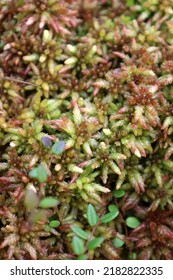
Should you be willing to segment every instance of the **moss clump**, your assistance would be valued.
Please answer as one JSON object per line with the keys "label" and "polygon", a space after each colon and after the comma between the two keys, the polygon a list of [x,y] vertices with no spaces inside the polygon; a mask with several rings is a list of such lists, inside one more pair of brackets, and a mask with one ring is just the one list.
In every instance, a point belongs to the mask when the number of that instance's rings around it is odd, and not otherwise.
{"label": "moss clump", "polygon": [[173,167],[173,47],[173,0],[146,0],[129,1],[123,0],[112,1],[68,0],[2,0],[0,6],[0,150],[0,259],[36,259],[40,260],[51,259],[59,260],[66,259],[173,259],[173,181],[172,177]]}

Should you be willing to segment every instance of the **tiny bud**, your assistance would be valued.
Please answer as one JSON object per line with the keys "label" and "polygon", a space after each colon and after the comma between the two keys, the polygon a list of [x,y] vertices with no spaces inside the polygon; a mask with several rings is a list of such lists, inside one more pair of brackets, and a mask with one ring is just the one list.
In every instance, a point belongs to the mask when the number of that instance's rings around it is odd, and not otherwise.
{"label": "tiny bud", "polygon": [[109,193],[110,191],[111,190],[98,184],[93,183],[92,186],[93,187],[95,191],[99,191],[105,193]]}
{"label": "tiny bud", "polygon": [[74,106],[73,115],[74,121],[76,125],[80,125],[82,121],[82,116],[79,108],[77,104]]}
{"label": "tiny bud", "polygon": [[61,168],[62,167],[61,164],[56,164],[55,169],[54,167],[55,171],[57,171],[58,172]]}
{"label": "tiny bud", "polygon": [[71,57],[67,59],[66,59],[64,63],[67,65],[74,64],[79,60],[75,57]]}
{"label": "tiny bud", "polygon": [[33,54],[29,55],[23,56],[23,60],[26,62],[32,62],[37,61],[39,57],[38,54]]}
{"label": "tiny bud", "polygon": [[149,92],[152,93],[156,93],[158,89],[158,85],[153,86],[149,87]]}
{"label": "tiny bud", "polygon": [[118,166],[112,161],[111,162],[110,160],[109,165],[114,173],[120,175],[121,175],[121,172]]}
{"label": "tiny bud", "polygon": [[[156,52],[158,49],[158,47],[152,46],[153,47],[149,47],[148,46],[147,51],[151,53],[153,52]],[[151,69],[150,71],[152,71]]]}
{"label": "tiny bud", "polygon": [[138,18],[138,21],[142,21],[141,22],[148,18],[150,14],[149,11],[145,11],[143,12],[142,12]]}
{"label": "tiny bud", "polygon": [[75,142],[73,139],[68,139],[70,140],[67,140],[65,145],[65,149],[69,149],[74,146]]}
{"label": "tiny bud", "polygon": [[35,17],[33,16],[31,16],[26,22],[27,27],[28,26],[32,25],[35,21]]}
{"label": "tiny bud", "polygon": [[83,169],[73,164],[70,164],[68,167],[69,171],[76,173],[80,173],[79,174],[83,173]]}
{"label": "tiny bud", "polygon": [[86,142],[83,144],[83,148],[86,153],[90,156],[92,156],[93,155],[89,144],[90,143]]}
{"label": "tiny bud", "polygon": [[93,45],[90,51],[90,54],[94,55],[97,51],[97,46],[95,45]]}
{"label": "tiny bud", "polygon": [[135,148],[134,153],[137,157],[141,158],[141,155],[138,149],[136,149]]}
{"label": "tiny bud", "polygon": [[29,169],[33,167],[38,160],[40,158],[36,155],[34,155],[29,164]]}
{"label": "tiny bud", "polygon": [[99,146],[102,151],[105,151],[106,149],[106,144],[103,142],[101,142]]}
{"label": "tiny bud", "polygon": [[43,42],[46,43],[50,42],[50,41],[52,38],[52,32],[48,30],[44,30],[43,33]]}
{"label": "tiny bud", "polygon": [[112,133],[110,129],[103,129],[103,133],[107,136],[111,136]]}
{"label": "tiny bud", "polygon": [[16,145],[14,142],[10,142],[10,146],[13,147],[17,146]]}
{"label": "tiny bud", "polygon": [[44,82],[43,81],[42,86],[43,90],[47,92],[49,92],[49,87],[48,83]]}
{"label": "tiny bud", "polygon": [[49,59],[48,63],[48,67],[49,73],[53,76],[55,73],[55,64],[53,59]]}
{"label": "tiny bud", "polygon": [[109,83],[107,81],[103,80],[99,80],[95,82],[92,84],[96,87],[104,88],[108,88],[109,87]]}
{"label": "tiny bud", "polygon": [[9,43],[5,45],[3,49],[5,50],[3,51],[8,50],[11,48],[11,44]]}
{"label": "tiny bud", "polygon": [[39,59],[40,64],[41,63],[45,62],[47,58],[45,54],[42,54]]}
{"label": "tiny bud", "polygon": [[72,44],[67,44],[67,48],[70,52],[74,54],[74,52],[75,54],[77,50],[76,46],[70,45]]}
{"label": "tiny bud", "polygon": [[26,176],[22,176],[21,180],[22,180],[23,183],[28,183],[28,178]]}

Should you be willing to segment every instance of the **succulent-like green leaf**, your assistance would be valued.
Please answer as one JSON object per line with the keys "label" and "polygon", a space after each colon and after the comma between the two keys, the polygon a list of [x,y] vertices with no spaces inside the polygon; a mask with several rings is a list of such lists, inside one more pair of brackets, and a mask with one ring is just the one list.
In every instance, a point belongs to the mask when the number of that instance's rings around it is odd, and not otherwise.
{"label": "succulent-like green leaf", "polygon": [[37,178],[37,168],[32,169],[29,173],[29,177],[32,178]]}
{"label": "succulent-like green leaf", "polygon": [[43,198],[40,202],[39,206],[42,208],[49,208],[56,207],[59,203],[58,199],[54,197],[47,197]]}
{"label": "succulent-like green leaf", "polygon": [[140,224],[140,221],[135,217],[130,216],[130,218],[129,216],[126,220],[126,225],[131,228],[133,229],[137,228]]}
{"label": "succulent-like green leaf", "polygon": [[79,237],[83,239],[87,240],[89,236],[89,234],[85,232],[85,231],[78,227],[74,226],[71,227],[71,228],[74,233]]}
{"label": "succulent-like green leaf", "polygon": [[117,210],[112,212],[108,213],[101,217],[101,222],[103,223],[107,223],[111,221],[117,217],[119,213],[118,208]]}
{"label": "succulent-like green leaf", "polygon": [[46,182],[47,181],[47,177],[48,177],[47,171],[43,165],[41,163],[37,168],[37,178],[40,183]]}
{"label": "succulent-like green leaf", "polygon": [[120,239],[117,237],[115,237],[112,242],[113,242],[113,245],[117,248],[119,248],[123,246],[124,245],[124,241]]}
{"label": "succulent-like green leaf", "polygon": [[104,240],[104,238],[102,237],[95,237],[97,238],[93,238],[90,242],[89,240],[88,246],[88,250],[92,250],[100,246]]}
{"label": "succulent-like green leaf", "polygon": [[95,209],[93,205],[89,204],[87,208],[87,214],[86,212],[87,218],[87,220],[90,226],[95,226],[97,224],[98,220],[98,216]]}
{"label": "succulent-like green leaf", "polygon": [[109,211],[112,212],[117,211],[117,207],[113,204],[110,204],[108,207]]}
{"label": "succulent-like green leaf", "polygon": [[52,153],[56,155],[60,155],[63,151],[65,147],[65,142],[63,141],[59,141],[57,142],[53,145],[51,151],[52,149]]}
{"label": "succulent-like green leaf", "polygon": [[55,228],[59,226],[60,224],[61,223],[57,220],[52,220],[52,222],[51,220],[49,224],[51,228]]}
{"label": "succulent-like green leaf", "polygon": [[117,198],[119,198],[125,195],[125,191],[121,189],[117,190],[115,190],[113,191],[113,195]]}
{"label": "succulent-like green leaf", "polygon": [[35,178],[41,183],[46,182],[47,180],[48,175],[47,172],[46,168],[41,164],[37,167],[32,169],[29,173],[29,177],[34,178]]}
{"label": "succulent-like green leaf", "polygon": [[81,255],[83,254],[85,250],[83,240],[76,236],[74,236],[72,240],[72,246],[73,250],[76,255]]}

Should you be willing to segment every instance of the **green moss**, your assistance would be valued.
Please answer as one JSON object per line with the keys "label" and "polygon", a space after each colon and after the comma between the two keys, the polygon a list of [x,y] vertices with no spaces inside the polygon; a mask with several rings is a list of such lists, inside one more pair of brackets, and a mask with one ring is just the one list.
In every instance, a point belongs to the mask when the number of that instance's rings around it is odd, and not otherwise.
{"label": "green moss", "polygon": [[[173,259],[172,227],[173,193],[172,181],[173,153],[173,97],[172,93],[173,73],[173,39],[172,0],[168,1],[155,0],[99,1],[60,0],[38,1],[30,0],[29,4],[22,0],[16,1],[0,1],[0,24],[1,28],[0,55],[0,197],[0,259],[169,259]],[[12,247],[10,239],[14,240]]]}

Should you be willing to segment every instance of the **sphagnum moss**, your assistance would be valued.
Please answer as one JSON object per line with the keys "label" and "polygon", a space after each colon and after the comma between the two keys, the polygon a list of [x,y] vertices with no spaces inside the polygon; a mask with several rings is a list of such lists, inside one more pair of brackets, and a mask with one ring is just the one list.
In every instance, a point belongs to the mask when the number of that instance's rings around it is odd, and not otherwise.
{"label": "sphagnum moss", "polygon": [[110,0],[106,1],[74,0],[1,0],[0,8],[0,150],[0,259],[22,260],[32,259],[36,260],[55,259],[173,259],[173,181],[172,177],[173,167],[173,96],[172,92],[173,78],[173,36],[173,0],[146,0]]}

